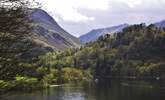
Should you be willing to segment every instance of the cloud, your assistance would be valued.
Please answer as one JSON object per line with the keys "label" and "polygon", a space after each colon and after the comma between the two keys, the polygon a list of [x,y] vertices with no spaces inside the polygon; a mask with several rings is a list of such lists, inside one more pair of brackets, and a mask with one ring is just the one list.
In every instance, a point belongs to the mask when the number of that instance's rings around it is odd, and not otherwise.
{"label": "cloud", "polygon": [[51,12],[53,11],[56,16],[60,16],[58,17],[65,21],[76,22],[92,21],[96,19],[92,16],[89,16],[82,14],[78,11],[78,9],[83,8],[87,9],[100,10],[104,10],[108,9],[108,0],[36,0],[42,3],[43,4],[43,8],[47,10],[47,11],[51,11]]}
{"label": "cloud", "polygon": [[81,9],[93,11],[110,11],[110,10],[114,11],[121,10],[118,12],[122,12],[126,10],[126,13],[132,10],[133,11],[135,12],[141,10],[146,10],[148,11],[149,9],[153,10],[161,7],[164,6],[165,0],[36,0],[43,4],[43,7],[46,11],[51,12],[52,12],[53,17],[57,20],[61,20],[69,22],[73,22],[77,23],[82,22],[89,22],[97,20],[96,16],[89,14],[82,13]]}
{"label": "cloud", "polygon": [[164,10],[165,4],[165,0],[36,0],[43,3],[43,9],[44,9],[53,16],[58,23],[66,30],[70,33],[74,35],[79,36],[93,29],[105,27],[122,24],[125,23],[132,24],[144,22],[148,23],[153,23],[165,19],[165,14]]}
{"label": "cloud", "polygon": [[138,5],[142,4],[142,0],[121,0],[119,1],[125,3],[131,8],[133,8]]}

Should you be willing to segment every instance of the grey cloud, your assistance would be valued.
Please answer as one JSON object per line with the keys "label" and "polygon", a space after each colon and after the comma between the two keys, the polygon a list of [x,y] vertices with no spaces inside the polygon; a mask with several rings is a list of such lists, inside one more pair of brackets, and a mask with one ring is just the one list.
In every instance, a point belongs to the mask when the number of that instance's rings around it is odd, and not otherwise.
{"label": "grey cloud", "polygon": [[135,6],[134,8],[131,8],[127,5],[123,3],[115,1],[110,3],[110,8],[106,11],[96,10],[82,9],[78,9],[78,11],[82,14],[87,16],[91,16],[95,17],[95,19],[94,21],[82,22],[76,23],[64,21],[60,19],[59,22],[62,27],[72,34],[76,36],[79,36],[85,33],[86,33],[92,29],[98,28],[107,27],[120,24],[126,23],[131,24],[144,22],[148,23],[152,23],[158,21],[164,20],[165,18],[165,10],[164,12],[165,3],[161,0],[157,0],[160,2],[156,2],[156,0],[153,1],[155,2],[149,2],[152,0],[143,0],[143,4]]}

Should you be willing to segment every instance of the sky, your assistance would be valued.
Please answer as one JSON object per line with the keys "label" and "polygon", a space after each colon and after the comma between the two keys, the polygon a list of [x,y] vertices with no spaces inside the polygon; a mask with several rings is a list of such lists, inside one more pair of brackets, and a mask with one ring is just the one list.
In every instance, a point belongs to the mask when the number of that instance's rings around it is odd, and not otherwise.
{"label": "sky", "polygon": [[42,8],[46,11],[56,20],[58,24],[71,34],[77,37],[78,37],[88,32],[93,29],[108,27],[112,26],[126,23],[131,24],[136,24],[144,22],[148,24],[161,21],[161,20],[165,20],[165,0],[36,0],[42,4]]}

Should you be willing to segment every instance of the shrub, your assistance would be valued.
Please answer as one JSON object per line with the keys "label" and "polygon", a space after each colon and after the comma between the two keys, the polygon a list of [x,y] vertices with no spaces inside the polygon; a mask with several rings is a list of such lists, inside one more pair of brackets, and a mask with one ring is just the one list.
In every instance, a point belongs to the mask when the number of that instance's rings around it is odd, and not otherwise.
{"label": "shrub", "polygon": [[66,83],[75,82],[79,82],[83,80],[88,80],[92,78],[92,76],[89,71],[86,71],[79,69],[69,67],[65,67],[65,68],[60,69],[62,70],[52,69],[51,68],[50,73],[44,76],[44,83],[53,84],[59,84]]}
{"label": "shrub", "polygon": [[83,76],[83,71],[79,69],[71,68],[63,68],[62,71],[62,79],[65,83],[68,82],[77,82],[83,80],[84,74]]}
{"label": "shrub", "polygon": [[58,71],[55,69],[51,69],[49,74],[45,75],[43,79],[45,84],[48,84],[46,83],[50,84],[57,83],[57,75]]}

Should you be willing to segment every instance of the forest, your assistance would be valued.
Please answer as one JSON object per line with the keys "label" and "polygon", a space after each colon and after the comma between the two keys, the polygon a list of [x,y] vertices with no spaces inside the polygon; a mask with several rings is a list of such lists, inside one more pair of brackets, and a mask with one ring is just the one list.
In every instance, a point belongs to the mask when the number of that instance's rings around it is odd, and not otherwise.
{"label": "forest", "polygon": [[63,52],[52,52],[48,53],[45,55],[40,57],[40,59],[42,63],[41,65],[46,66],[49,68],[64,68],[68,66],[70,67],[79,68],[90,71],[94,78],[126,78],[149,79],[164,79],[165,77],[164,71],[165,71],[164,67],[165,63],[164,64],[165,56],[165,45],[164,47],[165,41],[165,34],[164,29],[158,28],[151,24],[152,25],[146,26],[143,22],[142,24],[134,25],[128,27],[123,30],[123,32],[117,33],[113,35],[108,34],[104,36],[99,37],[97,41],[85,44],[85,45],[78,49],[70,49]]}
{"label": "forest", "polygon": [[72,82],[88,81],[96,78],[100,79],[105,78],[120,78],[143,79],[149,79],[164,80],[165,76],[165,29],[156,27],[152,24],[147,26],[143,22],[142,24],[132,25],[126,28],[121,32],[111,35],[109,34],[99,37],[97,41],[92,42],[84,44],[79,48],[75,48],[67,49],[63,51],[55,51],[49,48],[43,49],[41,45],[36,44],[35,42],[30,39],[31,34],[30,32],[32,25],[33,27],[31,20],[27,19],[27,10],[29,5],[25,2],[20,0],[2,0],[0,3],[3,4],[3,2],[13,2],[13,4],[20,2],[19,7],[17,4],[10,7],[7,5],[1,5],[0,12],[0,91],[5,91],[21,89],[26,89],[43,88],[48,86],[51,84],[62,84]]}

